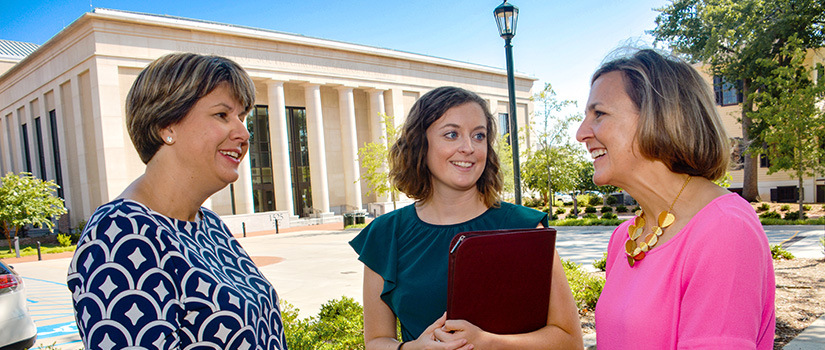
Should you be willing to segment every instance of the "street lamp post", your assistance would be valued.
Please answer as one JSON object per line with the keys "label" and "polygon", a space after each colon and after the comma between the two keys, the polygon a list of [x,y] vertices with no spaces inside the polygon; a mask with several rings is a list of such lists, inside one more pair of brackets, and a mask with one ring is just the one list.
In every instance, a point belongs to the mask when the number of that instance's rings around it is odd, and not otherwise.
{"label": "street lamp post", "polygon": [[510,136],[512,151],[514,179],[515,204],[522,205],[521,195],[519,153],[518,142],[518,127],[516,113],[515,91],[511,39],[515,36],[518,13],[518,8],[505,1],[495,9],[494,13],[500,35],[505,40],[505,44],[507,71],[507,78],[509,97],[509,104]]}

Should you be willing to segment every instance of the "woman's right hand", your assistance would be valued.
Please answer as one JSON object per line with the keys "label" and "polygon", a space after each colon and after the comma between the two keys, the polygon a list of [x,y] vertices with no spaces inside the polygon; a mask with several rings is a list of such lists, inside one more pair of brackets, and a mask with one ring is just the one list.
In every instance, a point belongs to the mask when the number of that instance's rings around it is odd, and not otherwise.
{"label": "woman's right hand", "polygon": [[446,311],[441,317],[428,327],[424,331],[415,341],[405,343],[402,350],[416,350],[420,349],[435,350],[471,350],[474,348],[472,344],[468,344],[467,339],[459,339],[448,342],[441,342],[437,340],[434,334],[436,329],[440,329],[446,324]]}

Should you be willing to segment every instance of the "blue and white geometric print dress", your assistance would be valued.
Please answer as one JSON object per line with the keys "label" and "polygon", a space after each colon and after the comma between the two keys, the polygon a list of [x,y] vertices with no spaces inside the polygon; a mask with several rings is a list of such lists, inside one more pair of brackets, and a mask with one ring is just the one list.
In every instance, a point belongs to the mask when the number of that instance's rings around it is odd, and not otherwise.
{"label": "blue and white geometric print dress", "polygon": [[70,265],[67,283],[72,294],[77,324],[86,349],[120,349],[129,347],[151,349],[287,349],[276,291],[264,277],[241,246],[214,212],[201,207],[199,222],[181,221],[164,216],[132,200],[119,199],[98,208],[88,222]]}

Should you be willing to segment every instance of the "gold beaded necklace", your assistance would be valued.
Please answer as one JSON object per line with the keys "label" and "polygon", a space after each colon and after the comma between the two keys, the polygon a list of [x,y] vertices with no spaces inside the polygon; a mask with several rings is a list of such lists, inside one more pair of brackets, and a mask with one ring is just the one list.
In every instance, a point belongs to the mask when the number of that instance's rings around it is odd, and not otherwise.
{"label": "gold beaded necklace", "polygon": [[653,226],[651,233],[646,236],[643,242],[636,244],[636,239],[642,236],[645,225],[644,211],[641,209],[637,210],[634,223],[628,227],[628,239],[625,244],[628,263],[631,268],[636,262],[645,258],[645,253],[654,247],[658,242],[659,238],[663,233],[664,229],[671,225],[675,222],[676,218],[671,212],[674,205],[691,179],[689,174],[686,180],[676,197],[666,211],[662,211],[658,216],[658,226]]}

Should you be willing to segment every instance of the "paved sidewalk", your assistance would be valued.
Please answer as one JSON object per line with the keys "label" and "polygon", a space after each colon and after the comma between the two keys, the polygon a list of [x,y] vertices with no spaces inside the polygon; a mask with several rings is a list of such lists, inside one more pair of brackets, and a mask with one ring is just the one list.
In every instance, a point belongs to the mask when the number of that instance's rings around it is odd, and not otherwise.
{"label": "paved sidewalk", "polygon": [[784,347],[785,350],[820,350],[825,349],[825,315],[823,315],[801,333]]}
{"label": "paved sidewalk", "polygon": [[[363,266],[347,243],[361,230],[343,230],[341,222],[281,230],[277,236],[273,231],[255,232],[236,236],[267,278],[273,283],[281,299],[300,309],[300,317],[315,316],[324,302],[346,296],[362,302]],[[23,277],[27,287],[29,306],[38,328],[39,336],[35,347],[56,344],[57,348],[67,350],[82,348],[76,329],[70,295],[65,280],[71,254],[45,254],[43,262],[32,258],[6,259]],[[558,227],[557,246],[563,258],[572,260],[590,269],[593,260],[601,257],[613,227]],[[817,241],[825,232],[819,227],[775,227],[765,227],[771,244],[786,241],[785,247],[798,257],[822,257]],[[823,316],[785,347],[785,349],[825,349],[825,316]],[[586,345],[595,345],[595,336],[590,335],[585,338]]]}

